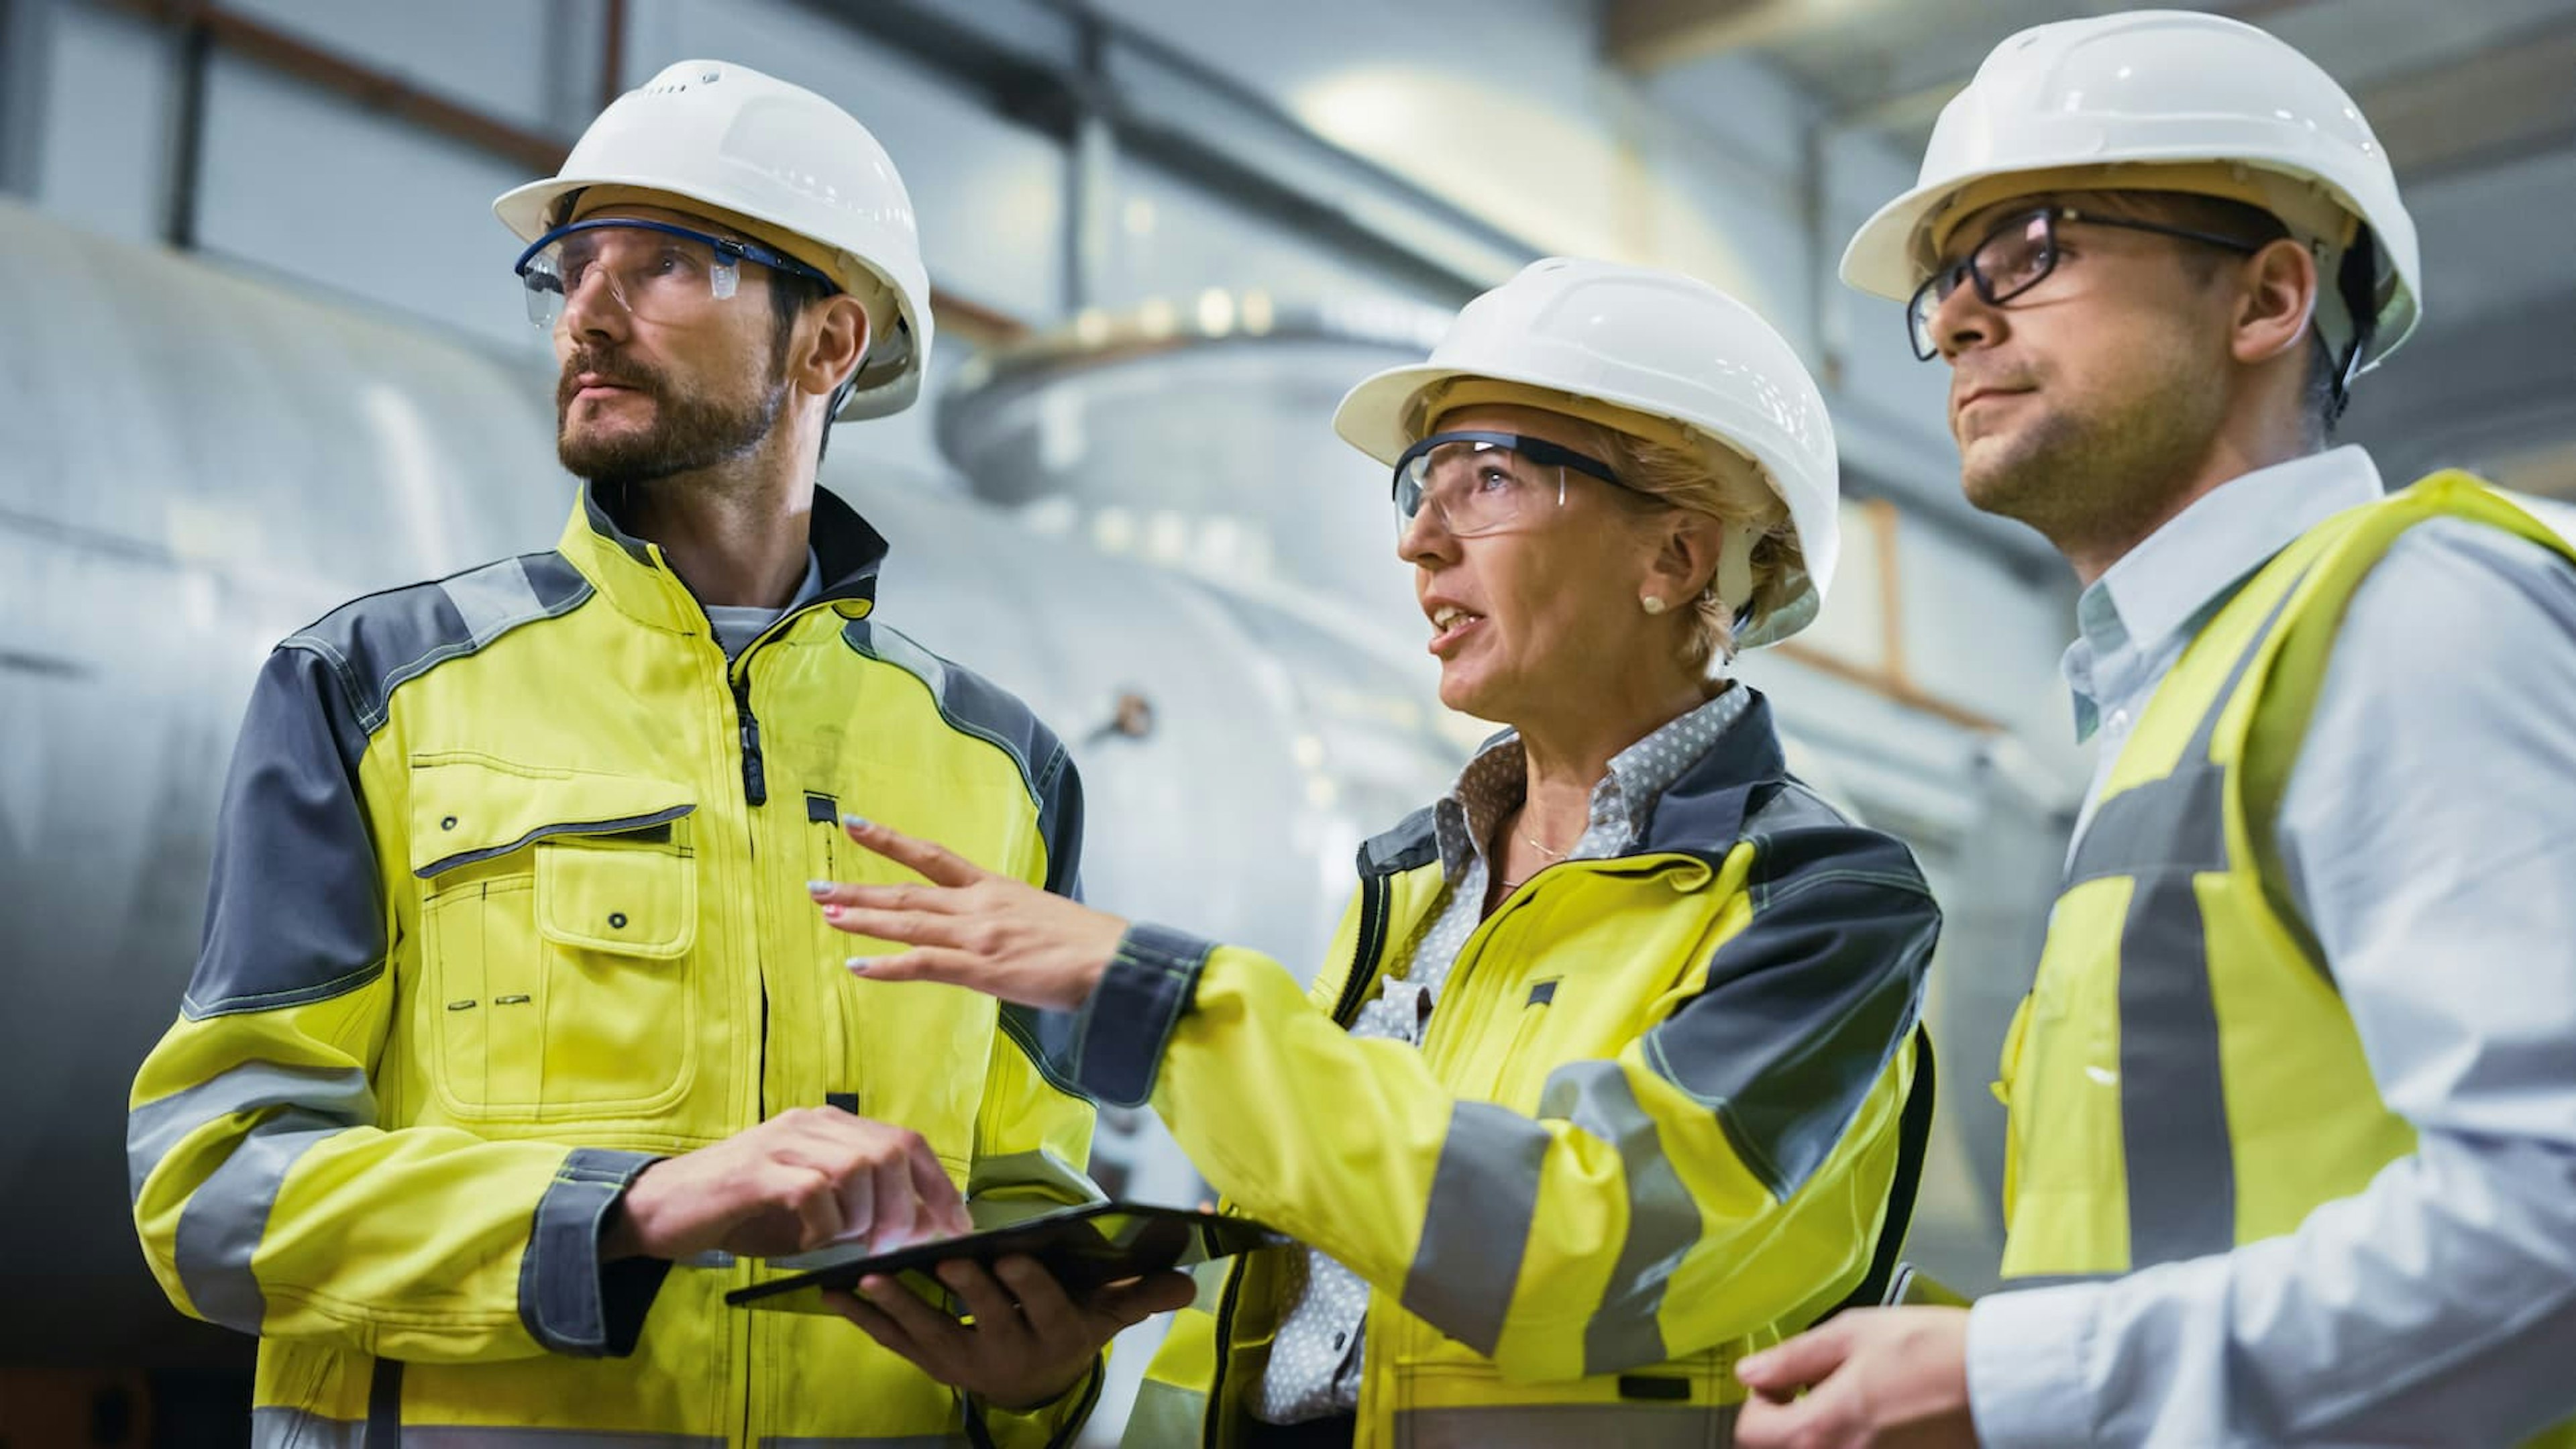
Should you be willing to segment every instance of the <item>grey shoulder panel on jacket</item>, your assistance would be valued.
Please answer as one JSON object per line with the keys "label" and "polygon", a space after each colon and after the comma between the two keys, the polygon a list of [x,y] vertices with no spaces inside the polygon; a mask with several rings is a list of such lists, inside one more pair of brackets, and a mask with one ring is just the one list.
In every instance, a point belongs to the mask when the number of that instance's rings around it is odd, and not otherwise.
{"label": "grey shoulder panel on jacket", "polygon": [[901,669],[923,682],[943,720],[954,730],[992,745],[1013,762],[1038,812],[1038,827],[1048,854],[1046,889],[1080,899],[1079,867],[1084,814],[1080,777],[1062,740],[1015,695],[977,673],[933,653],[893,627],[865,618],[851,621],[843,630],[844,641],[858,654]]}
{"label": "grey shoulder panel on jacket", "polygon": [[1417,809],[1386,831],[1363,842],[1359,852],[1359,871],[1364,876],[1394,874],[1418,868],[1438,859],[1437,805]]}
{"label": "grey shoulder panel on jacket", "polygon": [[953,729],[993,745],[1014,761],[1035,802],[1043,806],[1070,759],[1059,737],[1016,696],[982,676],[931,651],[891,626],[869,619],[857,619],[845,626],[842,636],[855,652],[911,673],[927,687],[941,715]]}
{"label": "grey shoulder panel on jacket", "polygon": [[352,601],[283,641],[279,647],[306,650],[322,658],[330,667],[363,730],[370,735],[385,723],[393,691],[442,663],[477,652],[510,631],[531,622],[568,613],[592,596],[592,585],[560,553],[546,552],[503,559],[436,581],[389,590]]}
{"label": "grey shoulder panel on jacket", "polygon": [[470,654],[525,622],[566,613],[591,595],[591,585],[559,554],[505,559],[440,581],[363,596],[282,642],[264,664],[238,735],[216,827],[208,913],[200,956],[181,1007],[189,1019],[291,1007],[353,991],[382,975],[387,951],[374,841],[358,782],[359,761],[385,721],[392,691],[445,661]]}
{"label": "grey shoulder panel on jacket", "polygon": [[1909,849],[1892,836],[1858,825],[1802,784],[1787,779],[1748,811],[1742,835],[1756,850],[1748,888],[1754,912],[1743,928],[1715,948],[1703,990],[1647,1032],[1646,1056],[1656,1072],[1713,1111],[1739,1155],[1776,1198],[1786,1201],[1822,1166],[1913,1027],[1941,917]]}

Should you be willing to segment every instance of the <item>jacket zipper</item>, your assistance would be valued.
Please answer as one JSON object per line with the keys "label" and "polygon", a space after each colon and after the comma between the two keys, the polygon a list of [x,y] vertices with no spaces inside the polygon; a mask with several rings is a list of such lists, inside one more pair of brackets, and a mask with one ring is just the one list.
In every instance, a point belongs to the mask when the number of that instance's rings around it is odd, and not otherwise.
{"label": "jacket zipper", "polygon": [[[1346,1029],[1359,1004],[1359,999],[1375,973],[1375,967],[1388,927],[1388,905],[1391,895],[1391,878],[1367,871],[1364,861],[1361,872],[1362,902],[1360,919],[1351,966],[1332,1018]],[[1214,1371],[1203,1419],[1203,1449],[1217,1449],[1224,1410],[1225,1383],[1233,1320],[1237,1312],[1244,1262],[1239,1256],[1229,1264],[1226,1284],[1219,1303],[1214,1334]]]}
{"label": "jacket zipper", "polygon": [[1203,1418],[1202,1449],[1218,1449],[1220,1430],[1224,1410],[1225,1380],[1232,1322],[1237,1310],[1245,1260],[1239,1255],[1230,1261],[1225,1288],[1220,1299],[1214,1338],[1214,1370]]}
{"label": "jacket zipper", "polygon": [[747,804],[755,808],[766,803],[767,793],[759,723],[750,703],[750,686],[747,670],[736,674],[732,684],[732,693],[738,716],[744,790]]}
{"label": "jacket zipper", "polygon": [[1356,1014],[1362,995],[1374,976],[1388,926],[1388,905],[1391,894],[1390,876],[1362,873],[1363,894],[1360,919],[1352,962],[1333,1014],[1334,1021],[1347,1029]]}

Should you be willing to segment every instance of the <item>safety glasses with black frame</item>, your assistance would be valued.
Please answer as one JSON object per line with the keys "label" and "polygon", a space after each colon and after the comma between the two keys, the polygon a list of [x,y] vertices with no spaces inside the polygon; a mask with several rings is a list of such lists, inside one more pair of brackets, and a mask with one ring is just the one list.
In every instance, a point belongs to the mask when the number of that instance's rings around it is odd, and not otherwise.
{"label": "safety glasses with black frame", "polygon": [[1400,537],[1426,508],[1452,537],[1472,537],[1527,526],[1548,509],[1565,504],[1568,472],[1584,474],[1626,491],[1635,492],[1606,464],[1570,448],[1531,436],[1496,431],[1462,430],[1434,433],[1410,445],[1394,464],[1392,491]]}
{"label": "safety glasses with black frame", "polygon": [[1915,291],[1906,310],[1909,339],[1918,360],[1931,361],[1941,354],[1933,328],[1934,316],[1964,280],[1987,305],[2001,305],[2026,293],[2052,274],[2062,256],[2056,229],[2063,224],[2106,226],[2161,235],[2251,256],[2267,243],[2132,218],[2104,216],[2065,206],[2044,206],[2010,217],[1993,228],[1965,257],[1937,268]]}
{"label": "safety glasses with black frame", "polygon": [[514,267],[525,289],[528,314],[533,324],[551,329],[568,302],[595,273],[606,280],[613,298],[631,315],[657,322],[682,322],[737,294],[741,264],[746,261],[819,283],[829,295],[840,290],[824,272],[766,246],[649,219],[612,217],[577,222],[551,229],[523,250]]}

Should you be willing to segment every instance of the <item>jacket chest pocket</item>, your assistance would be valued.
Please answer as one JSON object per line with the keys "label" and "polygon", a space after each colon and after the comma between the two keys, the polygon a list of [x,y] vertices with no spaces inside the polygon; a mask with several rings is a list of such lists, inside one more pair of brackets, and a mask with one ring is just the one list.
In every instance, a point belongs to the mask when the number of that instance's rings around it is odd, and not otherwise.
{"label": "jacket chest pocket", "polygon": [[681,786],[649,779],[524,769],[478,759],[414,762],[413,869],[425,884],[421,913],[425,986],[419,1006],[433,1086],[445,1108],[460,1118],[540,1121],[651,1113],[684,1093],[695,1072],[697,871],[686,841],[693,802]]}

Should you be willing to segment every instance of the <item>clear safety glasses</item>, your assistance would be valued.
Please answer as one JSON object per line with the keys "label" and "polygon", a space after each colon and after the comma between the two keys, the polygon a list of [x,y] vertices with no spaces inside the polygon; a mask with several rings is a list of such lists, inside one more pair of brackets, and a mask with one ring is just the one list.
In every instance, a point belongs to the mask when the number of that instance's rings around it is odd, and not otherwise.
{"label": "clear safety glasses", "polygon": [[2122,228],[2182,239],[2250,255],[2263,245],[2236,238],[2140,220],[2099,216],[2066,207],[2045,207],[2008,219],[1991,231],[1964,259],[1940,267],[1916,289],[1907,311],[1909,337],[1918,360],[1931,361],[1940,353],[1933,322],[1942,305],[1966,281],[1988,305],[2000,305],[2029,291],[2052,274],[2062,254],[2056,230],[2061,223]]}
{"label": "clear safety glasses", "polygon": [[819,270],[755,242],[725,238],[662,222],[627,218],[600,218],[557,227],[536,240],[519,257],[514,269],[524,285],[528,316],[533,324],[550,329],[561,316],[568,301],[596,276],[604,280],[612,297],[635,318],[663,323],[686,322],[736,294],[744,261],[818,281],[831,291],[840,290]]}
{"label": "clear safety glasses", "polygon": [[1393,471],[1393,495],[1400,535],[1427,508],[1452,536],[1476,536],[1523,526],[1564,503],[1567,471],[1578,472],[1622,488],[1626,486],[1605,463],[1542,439],[1503,432],[1457,431],[1432,434],[1413,444],[1398,458]]}

